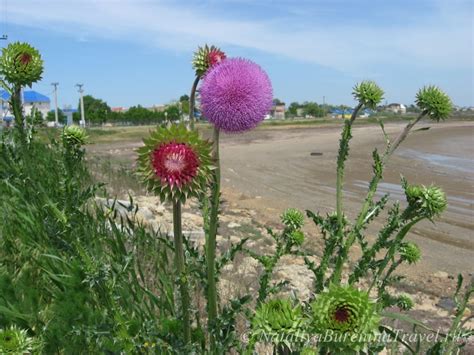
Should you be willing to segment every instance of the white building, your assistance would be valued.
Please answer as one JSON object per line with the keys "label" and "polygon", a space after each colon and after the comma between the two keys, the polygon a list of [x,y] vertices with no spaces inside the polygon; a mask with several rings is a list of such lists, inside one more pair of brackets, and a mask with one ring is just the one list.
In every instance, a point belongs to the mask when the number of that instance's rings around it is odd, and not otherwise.
{"label": "white building", "polygon": [[[46,118],[46,116],[50,110],[50,99],[46,96],[32,90],[25,90],[21,93],[23,94],[22,101],[25,115],[30,115],[33,109],[33,108],[37,110],[42,114],[43,118]],[[12,116],[9,105],[10,94],[4,90],[0,90],[0,120],[6,117]]]}
{"label": "white building", "polygon": [[386,107],[387,111],[388,111],[401,114],[406,114],[406,106],[403,104],[395,103],[391,103]]}

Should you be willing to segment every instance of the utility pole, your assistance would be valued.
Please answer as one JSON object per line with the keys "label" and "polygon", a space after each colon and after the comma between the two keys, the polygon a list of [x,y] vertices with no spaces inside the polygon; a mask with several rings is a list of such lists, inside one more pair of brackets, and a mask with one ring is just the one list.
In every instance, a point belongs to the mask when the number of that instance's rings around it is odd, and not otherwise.
{"label": "utility pole", "polygon": [[86,124],[84,111],[83,94],[84,90],[82,88],[84,84],[76,84],[76,87],[78,87],[78,91],[80,94],[80,102],[81,118],[81,122],[80,122],[85,128]]}
{"label": "utility pole", "polygon": [[57,127],[59,123],[58,116],[58,109],[57,92],[57,86],[60,84],[57,82],[51,83],[52,86],[54,86],[55,104],[55,126]]}

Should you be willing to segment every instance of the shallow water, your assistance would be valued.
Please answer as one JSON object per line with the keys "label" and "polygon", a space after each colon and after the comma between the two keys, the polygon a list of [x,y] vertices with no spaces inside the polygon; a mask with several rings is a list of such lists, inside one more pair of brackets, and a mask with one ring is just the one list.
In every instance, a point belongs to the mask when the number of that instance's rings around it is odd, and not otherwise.
{"label": "shallow water", "polygon": [[[429,153],[412,149],[404,149],[400,151],[400,155],[410,158],[420,159],[434,166],[439,166],[445,168],[451,169],[462,173],[473,174],[465,176],[469,179],[474,179],[474,159],[471,157],[455,156]],[[460,141],[459,143],[461,147],[465,144],[472,144],[472,142],[464,142]]]}

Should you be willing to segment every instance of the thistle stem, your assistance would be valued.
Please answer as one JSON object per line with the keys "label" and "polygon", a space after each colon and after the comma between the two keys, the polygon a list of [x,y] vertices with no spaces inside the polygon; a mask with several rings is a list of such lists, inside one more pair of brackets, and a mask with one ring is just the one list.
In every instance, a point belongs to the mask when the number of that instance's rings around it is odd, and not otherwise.
{"label": "thistle stem", "polygon": [[[349,248],[351,247],[355,239],[357,230],[358,232],[363,224],[370,205],[377,189],[379,183],[383,176],[381,175],[375,175],[372,182],[360,214],[352,231],[349,235],[345,243],[341,253],[338,259],[333,277],[333,281],[338,281],[340,278],[341,269],[343,263],[347,257]],[[382,159],[382,170],[387,160],[390,156],[406,138],[413,127],[417,123],[428,113],[424,110],[417,118],[409,122],[393,143],[388,146]],[[351,124],[355,115],[354,114],[351,118]],[[339,209],[338,211],[338,223],[339,221]],[[338,170],[339,168],[339,157],[338,159]],[[342,199],[342,195],[337,197]],[[341,148],[342,146],[342,138],[341,140]],[[344,167],[342,164],[342,170]],[[339,182],[342,186],[342,182]]]}
{"label": "thistle stem", "polygon": [[428,113],[425,111],[423,111],[413,120],[408,123],[403,130],[396,139],[390,146],[385,156],[384,157],[384,161],[391,155],[406,138],[408,136],[409,132],[413,127],[414,125],[420,121],[422,117],[423,117]]}
{"label": "thistle stem", "polygon": [[382,275],[383,272],[392,258],[393,258],[400,244],[403,240],[408,232],[413,226],[425,217],[418,217],[405,225],[402,228],[397,234],[392,242],[390,247],[383,258],[381,263],[378,268],[378,270],[373,279],[373,280],[368,290],[369,294],[372,289],[377,283]]}
{"label": "thistle stem", "polygon": [[189,100],[189,116],[190,126],[191,130],[194,130],[195,126],[194,110],[195,104],[195,97],[197,89],[198,84],[200,80],[200,76],[196,76],[195,80],[192,87]]}
{"label": "thistle stem", "polygon": [[13,89],[13,92],[11,96],[10,103],[12,110],[13,115],[15,119],[15,128],[18,133],[19,137],[21,143],[26,143],[25,121],[24,119],[22,106],[21,93],[21,86],[15,85]]}
{"label": "thistle stem", "polygon": [[211,207],[209,229],[206,248],[207,278],[208,286],[207,284],[208,318],[208,327],[210,331],[210,347],[211,353],[214,353],[216,349],[215,339],[213,334],[217,316],[217,295],[215,269],[216,247],[216,240],[218,225],[219,202],[220,194],[220,170],[219,147],[219,129],[214,126],[213,139],[213,143],[212,158],[216,168],[213,172],[213,181],[211,195]]}
{"label": "thistle stem", "polygon": [[173,219],[174,235],[175,257],[175,262],[178,275],[179,284],[181,296],[181,302],[183,318],[184,339],[185,343],[189,343],[191,338],[190,319],[189,311],[190,303],[190,299],[187,287],[185,267],[185,262],[182,231],[182,223],[181,202],[175,200],[173,203]]}
{"label": "thistle stem", "polygon": [[[363,104],[359,103],[352,113],[351,119],[345,122],[340,142],[340,146],[337,161],[336,191],[336,210],[338,226],[338,237],[342,242],[343,234],[343,180],[345,164],[349,153],[349,142],[352,137],[351,132],[351,127],[356,118],[358,113],[363,106]],[[333,277],[334,282],[339,282],[343,263],[345,259],[345,255],[344,254],[339,257]],[[344,247],[341,252],[344,253],[345,249]]]}

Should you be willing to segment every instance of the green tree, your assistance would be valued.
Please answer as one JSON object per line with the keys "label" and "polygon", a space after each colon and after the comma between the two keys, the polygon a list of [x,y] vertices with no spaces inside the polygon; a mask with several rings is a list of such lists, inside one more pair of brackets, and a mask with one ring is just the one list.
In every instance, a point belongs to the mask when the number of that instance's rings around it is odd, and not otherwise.
{"label": "green tree", "polygon": [[[60,108],[59,110],[58,108],[58,122],[62,124],[65,124],[67,119],[67,117]],[[49,111],[46,117],[46,120],[51,122],[55,121],[55,112],[56,111],[53,110]]]}
{"label": "green tree", "polygon": [[[27,121],[37,126],[45,124],[44,123],[44,118],[42,113],[38,110],[33,110],[33,112],[29,115],[26,117]],[[53,119],[54,121],[54,118]]]}
{"label": "green tree", "polygon": [[165,116],[167,120],[171,122],[178,121],[180,118],[180,111],[178,106],[176,105],[171,105],[167,107],[165,111]]}
{"label": "green tree", "polygon": [[[84,105],[84,109],[86,122],[92,122],[90,123],[100,124],[106,122],[111,111],[110,107],[108,106],[106,102],[100,99],[95,98],[91,95],[87,95],[83,97]],[[78,107],[80,113],[80,101]]]}
{"label": "green tree", "polygon": [[295,116],[297,115],[297,110],[302,106],[297,102],[293,102],[289,104],[288,111],[290,115]]}
{"label": "green tree", "polygon": [[307,102],[303,104],[303,109],[304,115],[308,115],[314,117],[323,117],[324,115],[324,110],[321,106],[314,102]]}
{"label": "green tree", "polygon": [[182,113],[185,115],[189,115],[189,96],[185,94],[186,95],[182,95],[179,100],[181,108]]}

